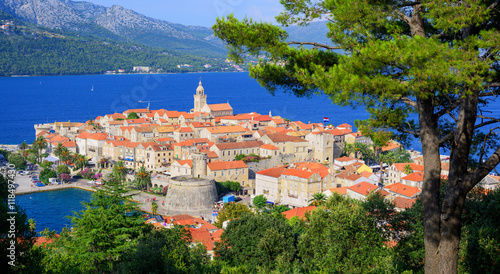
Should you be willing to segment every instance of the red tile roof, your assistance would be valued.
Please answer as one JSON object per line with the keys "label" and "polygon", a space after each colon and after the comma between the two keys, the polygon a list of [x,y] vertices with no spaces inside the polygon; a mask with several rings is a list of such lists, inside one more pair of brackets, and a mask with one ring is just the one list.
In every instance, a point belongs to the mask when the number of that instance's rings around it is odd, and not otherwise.
{"label": "red tile roof", "polygon": [[340,129],[336,128],[334,129],[328,130],[329,132],[335,136],[342,136],[352,132],[352,130],[348,129]]}
{"label": "red tile roof", "polygon": [[422,182],[423,180],[424,173],[422,172],[415,172],[402,178],[401,179],[401,180],[405,180],[417,182]]}
{"label": "red tile roof", "polygon": [[394,203],[397,208],[405,209],[407,208],[411,208],[416,201],[416,199],[412,199],[401,197],[397,197],[394,199]]}
{"label": "red tile roof", "polygon": [[238,125],[239,126],[223,126],[209,127],[205,128],[211,133],[228,133],[245,132],[249,130],[243,127]]}
{"label": "red tile roof", "polygon": [[294,176],[297,177],[307,179],[314,175],[316,173],[314,172],[309,171],[294,169],[295,168],[292,168],[285,170],[282,175]]}
{"label": "red tile roof", "polygon": [[305,217],[305,213],[308,212],[310,212],[316,209],[316,206],[309,206],[307,207],[302,207],[289,210],[282,213],[285,217],[285,218],[290,219],[295,216],[296,216],[301,219],[302,219]]}
{"label": "red tile roof", "polygon": [[283,166],[278,166],[270,168],[265,170],[259,171],[256,173],[258,174],[271,177],[278,178],[280,177],[287,168],[289,166],[285,165]]}
{"label": "red tile roof", "polygon": [[263,144],[265,145],[261,145],[260,148],[262,149],[275,150],[279,150],[279,148],[277,148],[277,147],[270,144]]}
{"label": "red tile roof", "polygon": [[245,141],[243,142],[232,142],[220,143],[216,143],[215,145],[219,150],[236,149],[248,148],[255,147],[259,147],[263,145],[264,143],[261,141]]}
{"label": "red tile roof", "polygon": [[193,166],[192,161],[193,160],[177,160],[176,162],[182,166],[186,165],[186,164],[191,167]]}
{"label": "red tile roof", "polygon": [[274,143],[289,142],[308,142],[308,141],[299,137],[291,136],[281,133],[270,133],[265,135],[266,136]]}
{"label": "red tile roof", "polygon": [[347,188],[350,190],[360,194],[366,196],[372,191],[378,188],[376,187],[378,186],[369,183],[367,182],[362,182]]}
{"label": "red tile roof", "polygon": [[410,165],[411,168],[413,172],[418,171],[424,171],[424,166],[422,165],[417,164],[413,163],[394,163],[393,165],[395,166],[396,170],[401,171],[399,172],[404,172],[406,165]]}
{"label": "red tile roof", "polygon": [[333,159],[336,161],[343,162],[357,161],[359,160],[355,158],[351,158],[349,157],[344,156],[342,157]]}
{"label": "red tile roof", "polygon": [[248,168],[248,167],[244,162],[240,160],[241,161],[222,161],[209,163],[207,164],[208,168],[212,171],[221,170],[233,169],[240,168]]}
{"label": "red tile roof", "polygon": [[150,110],[146,108],[147,109],[130,109],[123,112],[125,113],[129,113],[133,112],[138,113],[150,113]]}
{"label": "red tile roof", "polygon": [[88,137],[88,139],[99,140],[104,140],[108,139],[108,135],[105,133],[96,133],[92,134],[92,135]]}
{"label": "red tile roof", "polygon": [[342,124],[337,126],[337,128],[351,128],[353,127],[349,124],[345,123]]}
{"label": "red tile roof", "polygon": [[332,188],[328,190],[331,190],[329,191],[333,193],[335,192],[341,195],[346,195],[347,193],[347,188],[349,187],[341,187],[337,188]]}
{"label": "red tile roof", "polygon": [[405,185],[401,183],[396,183],[388,186],[385,186],[384,189],[388,190],[391,192],[392,192],[408,197],[413,197],[422,191],[417,187],[413,187]]}
{"label": "red tile roof", "polygon": [[92,133],[87,132],[83,132],[81,133],[77,136],[76,137],[76,138],[85,139],[89,138],[92,134]]}
{"label": "red tile roof", "polygon": [[211,110],[214,111],[220,111],[229,110],[233,110],[233,108],[228,104],[230,103],[223,103],[221,104],[210,104],[208,105]]}

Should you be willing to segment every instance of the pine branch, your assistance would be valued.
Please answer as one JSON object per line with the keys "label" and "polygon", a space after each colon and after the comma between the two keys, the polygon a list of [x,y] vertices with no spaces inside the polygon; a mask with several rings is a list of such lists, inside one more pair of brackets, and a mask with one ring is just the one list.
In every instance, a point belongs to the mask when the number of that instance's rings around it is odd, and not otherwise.
{"label": "pine branch", "polygon": [[496,0],[495,2],[490,5],[487,9],[495,9],[496,7],[500,2],[500,0]]}
{"label": "pine branch", "polygon": [[314,45],[312,46],[323,48],[332,50],[337,49],[341,49],[343,48],[339,46],[335,46],[335,47],[324,44],[322,44],[314,42],[302,42],[294,41],[290,41],[286,43],[289,45],[295,44],[304,45]]}

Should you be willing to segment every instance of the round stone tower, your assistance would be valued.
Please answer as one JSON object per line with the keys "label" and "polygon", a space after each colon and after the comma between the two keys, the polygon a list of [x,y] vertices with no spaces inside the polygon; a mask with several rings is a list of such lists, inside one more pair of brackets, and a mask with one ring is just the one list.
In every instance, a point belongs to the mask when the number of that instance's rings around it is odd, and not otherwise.
{"label": "round stone tower", "polygon": [[190,176],[180,176],[171,178],[171,179],[167,195],[165,201],[165,206],[172,212],[186,212],[186,213],[198,211],[207,211],[212,209],[212,205],[217,201],[217,192],[214,179],[194,178]]}
{"label": "round stone tower", "polygon": [[171,178],[167,194],[165,201],[165,205],[170,211],[185,212],[207,211],[212,209],[213,204],[217,201],[218,197],[214,179],[207,177],[207,155],[204,153],[192,153],[193,168],[192,166],[193,175],[179,176]]}

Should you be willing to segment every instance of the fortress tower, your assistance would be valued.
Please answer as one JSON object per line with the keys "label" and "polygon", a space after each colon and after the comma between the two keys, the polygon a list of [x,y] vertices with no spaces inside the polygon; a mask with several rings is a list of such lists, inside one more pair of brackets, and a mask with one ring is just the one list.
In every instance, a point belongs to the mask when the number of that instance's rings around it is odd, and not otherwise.
{"label": "fortress tower", "polygon": [[193,171],[193,178],[203,178],[207,176],[207,155],[204,153],[194,153],[190,156],[192,157]]}
{"label": "fortress tower", "polygon": [[199,85],[196,90],[196,94],[194,96],[194,107],[193,112],[200,112],[203,107],[207,104],[207,97],[204,93],[204,88],[203,88],[201,80],[200,79]]}

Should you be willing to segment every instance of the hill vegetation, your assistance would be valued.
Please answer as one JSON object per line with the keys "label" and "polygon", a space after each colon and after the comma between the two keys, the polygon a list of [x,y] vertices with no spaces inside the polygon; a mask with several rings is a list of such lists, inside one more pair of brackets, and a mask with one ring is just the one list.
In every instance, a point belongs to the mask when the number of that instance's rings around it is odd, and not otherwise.
{"label": "hill vegetation", "polygon": [[[207,71],[219,71],[223,68],[229,70],[234,69],[221,58],[208,58],[179,53],[175,51],[149,47],[132,43],[97,38],[90,36],[79,36],[75,34],[62,31],[55,31],[16,19],[4,12],[0,11],[0,22],[12,22],[6,30],[0,31],[0,76],[23,75],[56,75],[79,74],[100,74],[112,71],[132,72],[133,66],[144,66],[151,67],[154,72],[184,72]],[[176,67],[187,63],[191,66]],[[205,64],[211,64],[210,68],[204,68]],[[96,28],[97,32],[101,28]]]}

